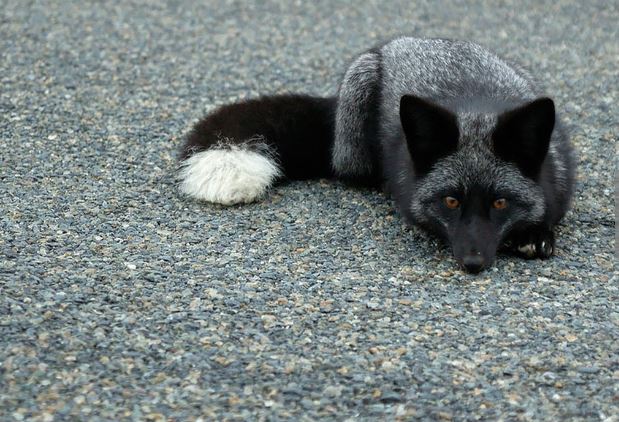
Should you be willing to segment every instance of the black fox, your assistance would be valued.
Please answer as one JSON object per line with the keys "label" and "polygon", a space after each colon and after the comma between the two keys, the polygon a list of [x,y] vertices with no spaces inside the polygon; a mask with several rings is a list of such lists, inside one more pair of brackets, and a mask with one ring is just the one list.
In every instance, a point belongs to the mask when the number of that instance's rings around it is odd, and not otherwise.
{"label": "black fox", "polygon": [[525,70],[470,42],[402,37],[393,40],[358,56],[346,71],[337,96],[328,99],[295,94],[264,97],[222,107],[195,125],[181,151],[180,190],[195,199],[228,205],[253,201],[261,197],[277,180],[335,177],[358,183],[383,186],[394,198],[397,207],[406,221],[415,223],[448,241],[458,262],[469,272],[478,272],[492,264],[498,248],[506,244],[515,252],[528,258],[547,258],[554,253],[554,227],[567,211],[573,191],[575,167],[572,148],[556,115],[553,101],[545,96]]}

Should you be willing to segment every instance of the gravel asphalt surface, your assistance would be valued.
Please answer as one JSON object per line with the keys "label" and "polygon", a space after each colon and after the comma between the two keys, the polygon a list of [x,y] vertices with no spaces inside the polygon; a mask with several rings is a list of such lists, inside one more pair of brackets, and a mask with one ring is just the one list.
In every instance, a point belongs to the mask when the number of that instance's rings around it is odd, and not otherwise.
{"label": "gravel asphalt surface", "polygon": [[[191,1],[53,2],[2,0],[0,8],[0,420],[374,420],[619,420],[619,290],[615,254],[614,175],[617,158],[619,22],[618,2],[518,1],[485,2],[385,1],[248,2],[209,0],[202,7]],[[399,33],[474,40],[531,68],[554,98],[578,150],[579,174],[574,206],[558,231],[557,256],[546,262],[499,256],[494,268],[473,277],[458,270],[450,252],[418,229],[406,227],[383,194],[324,180],[292,183],[277,188],[262,203],[226,208],[194,202],[178,195],[175,185],[176,154],[190,125],[217,105],[263,93],[302,92],[330,96],[352,55]]]}

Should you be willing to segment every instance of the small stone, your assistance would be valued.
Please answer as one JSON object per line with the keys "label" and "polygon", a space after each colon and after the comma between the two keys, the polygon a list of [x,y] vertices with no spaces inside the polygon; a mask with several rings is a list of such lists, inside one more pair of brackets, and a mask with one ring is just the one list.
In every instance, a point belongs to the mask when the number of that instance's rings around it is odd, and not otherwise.
{"label": "small stone", "polygon": [[383,363],[382,361],[381,368],[384,370],[389,371],[393,369],[394,367],[393,363],[390,361],[384,361]]}
{"label": "small stone", "polygon": [[349,372],[349,368],[344,366],[344,367],[339,368],[337,371],[340,375],[344,375],[344,376],[348,374]]}
{"label": "small stone", "polygon": [[366,302],[366,304],[368,308],[373,310],[380,309],[381,306],[380,303],[371,301]]}
{"label": "small stone", "polygon": [[582,373],[589,374],[595,374],[599,372],[600,370],[600,368],[595,366],[583,366],[578,368],[578,371]]}
{"label": "small stone", "polygon": [[388,390],[387,391],[383,391],[381,397],[380,396],[380,401],[384,403],[395,403],[401,401],[401,395],[394,391]]}
{"label": "small stone", "polygon": [[343,387],[342,386],[338,386],[332,385],[333,386],[328,386],[323,390],[323,394],[328,397],[338,397],[341,395]]}

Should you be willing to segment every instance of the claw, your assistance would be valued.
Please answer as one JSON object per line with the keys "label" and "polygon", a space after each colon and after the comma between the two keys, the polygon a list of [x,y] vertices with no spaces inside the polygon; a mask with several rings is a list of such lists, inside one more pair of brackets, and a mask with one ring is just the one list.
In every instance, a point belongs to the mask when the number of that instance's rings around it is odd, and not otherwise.
{"label": "claw", "polygon": [[519,252],[530,258],[534,257],[536,253],[536,245],[532,243],[528,244],[522,245],[517,248]]}
{"label": "claw", "polygon": [[545,240],[541,242],[541,245],[539,255],[540,257],[545,258],[550,257],[553,253],[554,249],[552,243]]}
{"label": "claw", "polygon": [[536,228],[517,234],[510,241],[510,248],[521,256],[528,259],[536,258],[547,259],[554,253],[554,235],[551,229],[540,228]]}

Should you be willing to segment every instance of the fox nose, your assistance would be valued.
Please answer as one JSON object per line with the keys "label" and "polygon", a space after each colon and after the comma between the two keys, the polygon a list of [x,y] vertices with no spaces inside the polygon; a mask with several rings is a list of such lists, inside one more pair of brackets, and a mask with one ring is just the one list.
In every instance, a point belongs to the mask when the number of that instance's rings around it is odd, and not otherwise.
{"label": "fox nose", "polygon": [[484,260],[481,254],[473,254],[471,255],[466,255],[463,259],[463,265],[466,271],[472,273],[477,273],[481,271],[484,265]]}

